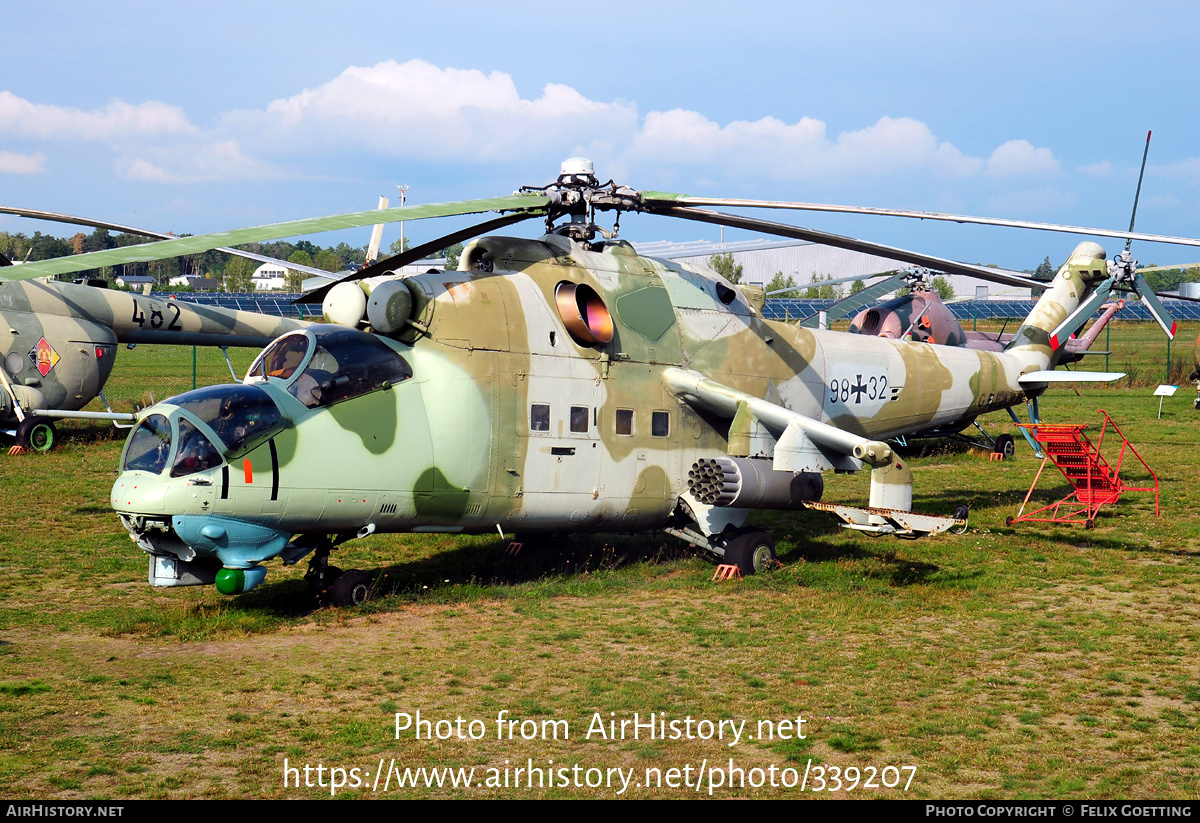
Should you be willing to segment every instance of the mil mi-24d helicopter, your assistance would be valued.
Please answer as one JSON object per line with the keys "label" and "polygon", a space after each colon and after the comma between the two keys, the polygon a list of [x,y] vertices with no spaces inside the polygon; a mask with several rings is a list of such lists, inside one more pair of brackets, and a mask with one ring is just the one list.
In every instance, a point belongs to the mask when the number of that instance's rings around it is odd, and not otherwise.
{"label": "mil mi-24d helicopter", "polygon": [[[359,571],[338,572],[329,563],[331,549],[348,540],[378,532],[510,533],[667,531],[751,574],[775,563],[772,537],[745,522],[756,509],[827,508],[858,530],[912,537],[965,525],[965,510],[948,517],[912,513],[912,472],[885,441],[890,437],[970,422],[980,415],[1028,401],[1036,421],[1036,398],[1054,381],[1066,339],[1115,288],[1144,291],[1135,271],[1108,263],[1099,244],[1081,242],[1051,283],[807,229],[695,208],[707,201],[598,183],[587,160],[567,160],[556,183],[498,198],[392,209],[238,230],[239,243],[390,220],[500,211],[503,215],[424,244],[313,294],[333,322],[287,333],[266,348],[239,384],[198,389],[144,409],[126,444],[110,501],[135,542],[150,555],[150,583],[160,586],[212,584],[231,595],[261,584],[270,558],[293,564],[310,554],[308,580],[333,604],[359,603],[370,592],[370,577]],[[641,257],[630,244],[595,225],[595,213],[606,210],[665,214],[854,248],[921,265],[1047,290],[1002,352],[850,334],[763,320],[763,291],[732,284],[708,269]],[[43,274],[188,253],[231,241],[225,232],[32,264]],[[532,217],[545,217],[548,232],[538,240],[484,235],[466,245],[456,271],[434,270],[398,279],[376,277],[453,243]],[[821,505],[824,471],[846,472],[872,469],[868,507]],[[1072,372],[1066,380],[1110,379],[1115,375]]]}

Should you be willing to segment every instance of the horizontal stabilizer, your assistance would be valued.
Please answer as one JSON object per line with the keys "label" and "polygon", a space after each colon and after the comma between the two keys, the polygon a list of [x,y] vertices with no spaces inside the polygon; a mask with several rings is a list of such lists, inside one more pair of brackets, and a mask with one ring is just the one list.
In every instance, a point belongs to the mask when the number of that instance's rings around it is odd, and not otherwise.
{"label": "horizontal stabilizer", "polygon": [[1103,372],[1068,371],[1035,371],[1021,376],[1018,381],[1022,385],[1049,383],[1092,382],[1109,382],[1124,377],[1126,373]]}

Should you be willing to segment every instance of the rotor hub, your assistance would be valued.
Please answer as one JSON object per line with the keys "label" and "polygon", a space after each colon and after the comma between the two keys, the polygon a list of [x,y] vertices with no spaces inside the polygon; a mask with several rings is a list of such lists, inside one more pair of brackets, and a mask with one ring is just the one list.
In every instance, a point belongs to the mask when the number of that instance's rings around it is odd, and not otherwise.
{"label": "rotor hub", "polygon": [[[619,213],[623,211],[643,211],[643,202],[641,193],[627,186],[621,186],[610,180],[602,185],[595,175],[592,160],[581,157],[571,157],[561,163],[559,175],[555,182],[544,186],[522,186],[519,191],[543,194],[551,199],[546,218],[547,233],[567,233],[571,236],[601,233],[607,237],[616,236],[619,226]],[[612,232],[604,231],[594,224],[596,210],[605,211],[614,210],[618,212],[617,223]],[[555,229],[553,222],[564,215],[571,215],[570,223]],[[587,227],[581,231],[579,224],[583,224]]]}

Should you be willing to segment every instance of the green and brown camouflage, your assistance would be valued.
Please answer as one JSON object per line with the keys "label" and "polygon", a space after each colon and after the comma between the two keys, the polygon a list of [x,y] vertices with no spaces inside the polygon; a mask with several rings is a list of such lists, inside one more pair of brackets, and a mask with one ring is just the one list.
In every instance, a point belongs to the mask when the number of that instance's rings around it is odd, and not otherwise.
{"label": "green and brown camouflage", "polygon": [[340,284],[326,300],[367,294],[363,323],[388,321],[388,336],[332,325],[298,330],[271,344],[241,384],[188,393],[148,408],[130,437],[110,502],[151,561],[151,582],[164,586],[225,581],[223,591],[239,591],[261,582],[264,562],[276,556],[291,564],[315,549],[376,531],[481,533],[598,532],[677,528],[711,540],[719,554],[753,508],[703,504],[689,492],[689,472],[717,457],[733,467],[762,469],[761,507],[790,507],[820,494],[820,482],[772,484],[771,477],[810,478],[825,470],[881,469],[881,484],[911,489],[911,473],[893,457],[887,438],[972,422],[977,416],[1012,406],[1045,389],[1045,383],[1020,380],[1056,364],[1048,336],[1088,291],[1105,258],[1096,244],[1081,243],[1004,352],[804,328],[762,318],[760,301],[707,268],[643,257],[623,240],[587,243],[552,233],[536,240],[486,236],[466,246],[457,271],[432,270],[385,288],[376,281]]}
{"label": "green and brown camouflage", "polygon": [[164,344],[262,347],[281,334],[308,326],[306,322],[194,304],[161,295],[144,295],[74,284],[29,280],[10,282],[0,281],[0,320],[6,332],[0,342],[0,426],[10,434],[20,421],[46,411],[76,412],[99,394],[111,372],[119,344]]}

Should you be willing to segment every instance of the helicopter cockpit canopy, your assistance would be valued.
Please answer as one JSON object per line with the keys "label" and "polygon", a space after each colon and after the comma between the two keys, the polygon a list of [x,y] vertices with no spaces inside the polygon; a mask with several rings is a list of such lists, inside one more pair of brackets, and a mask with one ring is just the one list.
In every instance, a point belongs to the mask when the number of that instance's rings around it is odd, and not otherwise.
{"label": "helicopter cockpit canopy", "polygon": [[413,371],[406,360],[374,335],[343,327],[318,327],[286,334],[267,347],[255,361],[246,375],[246,383],[273,379],[284,381],[288,392],[309,408],[323,407],[397,384],[412,377]]}
{"label": "helicopter cockpit canopy", "polygon": [[122,463],[122,470],[137,470],[160,473],[170,464],[173,478],[220,466],[223,456],[240,452],[280,430],[284,425],[281,413],[268,394],[259,387],[242,385],[219,385],[195,390],[166,400],[163,404],[176,407],[166,412],[149,415],[141,421],[128,440]]}

